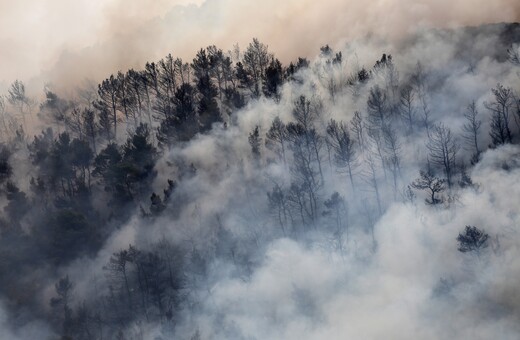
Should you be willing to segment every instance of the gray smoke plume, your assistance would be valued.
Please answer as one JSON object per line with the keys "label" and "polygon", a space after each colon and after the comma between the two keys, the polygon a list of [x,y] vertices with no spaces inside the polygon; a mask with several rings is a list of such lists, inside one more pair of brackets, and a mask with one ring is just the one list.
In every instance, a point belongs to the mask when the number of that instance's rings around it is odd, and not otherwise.
{"label": "gray smoke plume", "polygon": [[[514,89],[520,88],[520,79],[514,66],[489,48],[500,45],[494,34],[498,27],[476,29],[478,39],[467,52],[460,47],[473,33],[458,31],[432,31],[403,46],[369,41],[351,44],[342,50],[343,63],[332,67],[325,56],[316,57],[309,68],[296,74],[297,81],[284,85],[279,103],[263,98],[251,102],[234,116],[235,121],[226,128],[216,126],[211,134],[199,136],[189,143],[173,147],[158,164],[157,188],[180,171],[173,164],[193,164],[197,169],[195,176],[180,180],[167,212],[152,224],[137,217],[110,238],[92,266],[75,264],[65,270],[76,282],[86,282],[108,259],[110,254],[133,244],[144,249],[164,238],[202,254],[219,254],[207,263],[204,276],[188,276],[187,291],[193,302],[177,320],[174,331],[170,326],[142,323],[127,331],[129,335],[144,332],[146,339],[175,336],[196,339],[333,339],[353,338],[374,339],[385,337],[404,339],[475,338],[515,339],[520,332],[516,283],[520,277],[518,259],[518,207],[520,166],[518,145],[507,145],[485,151],[476,165],[467,171],[474,185],[449,191],[443,205],[426,205],[424,192],[415,191],[415,197],[406,197],[405,188],[427,167],[428,139],[425,131],[410,134],[400,133],[402,173],[395,188],[380,166],[375,170],[384,211],[378,215],[373,188],[366,180],[367,164],[361,164],[355,174],[355,188],[351,187],[346,174],[337,172],[324,154],[323,162],[325,183],[320,192],[326,198],[337,190],[346,200],[348,233],[338,237],[329,218],[324,216],[315,227],[295,224],[292,231],[281,229],[275,213],[267,203],[266,192],[276,185],[288,185],[291,177],[288,167],[273,158],[271,151],[263,147],[259,164],[251,156],[248,134],[259,125],[263,138],[275,116],[287,123],[293,120],[294,102],[303,94],[322,109],[314,124],[320,130],[332,119],[350,122],[356,110],[366,114],[369,89],[376,84],[383,87],[388,80],[385,74],[376,74],[368,83],[356,89],[348,85],[348,77],[377,60],[382,50],[392,52],[396,73],[401,81],[412,78],[419,61],[427,75],[428,108],[432,124],[445,123],[461,144],[465,109],[474,100],[483,123],[478,142],[486,149],[489,143],[489,113],[484,106],[494,99],[490,90],[499,82]],[[466,225],[475,225],[489,233],[489,245],[480,255],[458,252],[456,238]],[[470,162],[470,154],[461,149],[458,156],[461,164]],[[77,290],[88,296],[88,285]],[[418,103],[415,119],[420,119],[420,108]]]}
{"label": "gray smoke plume", "polygon": [[[216,123],[210,132],[167,147],[153,169],[158,173],[151,189],[161,193],[170,177],[177,183],[162,214],[150,218],[149,200],[140,201],[142,212],[132,211],[128,222],[108,234],[94,257],[80,257],[58,267],[48,265],[34,273],[23,272],[24,282],[37,282],[39,300],[29,302],[34,310],[8,314],[12,306],[0,305],[0,339],[58,339],[48,303],[56,294],[56,281],[67,275],[74,284],[71,307],[106,312],[105,302],[115,294],[105,270],[113,254],[132,245],[144,251],[155,250],[163,239],[179,249],[183,284],[179,312],[156,323],[143,314],[129,326],[101,320],[87,332],[92,340],[118,335],[125,339],[410,339],[489,338],[516,339],[520,333],[518,287],[520,276],[519,245],[520,162],[518,96],[520,89],[519,67],[507,59],[507,48],[518,49],[518,25],[492,25],[461,29],[447,29],[456,26],[518,19],[519,5],[514,1],[410,2],[382,1],[370,5],[352,1],[264,1],[262,8],[250,1],[209,0],[196,3],[160,1],[144,9],[135,1],[112,1],[108,3],[84,2],[75,13],[65,3],[48,1],[23,18],[40,23],[51,11],[55,26],[34,32],[23,45],[19,36],[0,35],[0,41],[11,44],[0,78],[32,77],[51,81],[60,90],[87,76],[97,80],[117,70],[131,67],[142,68],[144,61],[159,58],[171,50],[188,60],[198,47],[213,44],[231,49],[235,41],[244,46],[254,35],[269,44],[270,50],[287,62],[301,55],[312,56],[309,67],[300,69],[281,89],[279,101],[260,96],[230,115],[224,114],[226,123]],[[275,117],[288,124],[298,119],[294,110],[303,96],[314,114],[309,120],[319,136],[320,155],[307,158],[315,164],[317,204],[311,214],[294,199],[286,216],[268,197],[279,187],[287,195],[295,195],[293,183],[306,174],[296,168],[296,150],[287,148],[287,161],[266,145],[266,135]],[[410,185],[424,172],[446,178],[443,167],[430,156],[432,140],[441,127],[449,129],[458,148],[451,188],[446,187],[435,202],[426,191]],[[331,144],[325,143],[331,119],[346,123],[353,138],[356,111],[363,120],[365,146],[357,139],[357,158],[351,179],[345,169],[339,172]],[[511,144],[497,145],[490,137],[493,91],[502,85],[516,95],[509,122],[514,137]],[[383,137],[368,131],[381,122],[369,120],[370,103],[378,89],[385,89],[389,102],[396,104],[395,131]],[[476,226],[487,233],[486,248],[462,252],[456,238],[468,226]],[[473,145],[464,139],[465,115],[473,102],[482,125],[475,141],[483,152],[474,157]],[[21,150],[14,155],[13,176],[25,191],[31,186],[27,179],[37,173]],[[29,41],[45,39],[52,30],[59,40],[47,50],[28,51]],[[71,22],[57,20],[67,15],[70,21],[82,16],[94,33],[65,30]],[[0,5],[4,13],[18,14],[32,2]],[[409,100],[410,126],[405,113],[405,84],[414,89],[414,97]],[[259,154],[252,152],[251,135],[259,127]],[[119,333],[102,333],[113,324]],[[329,41],[334,50],[318,49]],[[44,123],[35,120],[36,130]]]}

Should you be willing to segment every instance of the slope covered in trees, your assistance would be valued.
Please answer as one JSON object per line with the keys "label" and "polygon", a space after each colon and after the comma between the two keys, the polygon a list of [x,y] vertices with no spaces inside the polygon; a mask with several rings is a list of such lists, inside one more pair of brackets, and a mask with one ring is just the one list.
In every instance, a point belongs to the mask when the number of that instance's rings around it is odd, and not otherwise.
{"label": "slope covered in trees", "polygon": [[[520,157],[520,74],[518,25],[500,25],[454,31],[424,32],[396,48],[371,41],[357,42],[336,50],[324,45],[314,59],[301,58],[285,66],[256,38],[244,49],[225,52],[213,45],[199,50],[190,63],[169,55],[138,70],[125,70],[109,76],[96,87],[84,88],[67,97],[46,86],[42,101],[29,97],[22,81],[15,81],[0,100],[0,177],[2,212],[0,222],[0,286],[1,290],[0,337],[59,339],[210,339],[281,338],[285,339],[358,338],[487,338],[491,333],[512,340],[517,332],[518,302],[512,299],[520,273],[516,267]],[[486,44],[470,44],[474,35]]]}

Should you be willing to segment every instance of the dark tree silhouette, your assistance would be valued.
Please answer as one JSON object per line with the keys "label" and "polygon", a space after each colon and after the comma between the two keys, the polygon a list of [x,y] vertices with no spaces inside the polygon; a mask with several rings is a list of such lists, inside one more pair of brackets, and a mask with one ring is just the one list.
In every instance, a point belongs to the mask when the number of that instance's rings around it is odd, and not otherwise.
{"label": "dark tree silhouette", "polygon": [[365,125],[362,117],[360,112],[356,111],[353,118],[351,119],[350,124],[350,128],[356,142],[362,150],[365,148]]}
{"label": "dark tree silhouette", "polygon": [[401,175],[401,144],[397,133],[395,129],[391,126],[387,126],[383,131],[383,138],[385,149],[385,160],[393,176],[394,195],[397,195],[397,185],[398,179]]}
{"label": "dark tree silhouette", "polygon": [[305,58],[301,58],[300,56],[296,62],[296,63],[291,62],[285,71],[286,77],[286,78],[290,80],[295,81],[295,75],[298,71],[309,67],[309,61]]}
{"label": "dark tree silhouette", "polygon": [[[333,221],[333,235],[335,239],[338,249],[343,256],[344,248],[344,241],[348,243],[349,239],[349,235],[347,210],[345,200],[338,192],[334,192],[330,197],[330,198],[324,201],[324,205],[326,209],[323,214],[330,216]],[[345,240],[343,236],[345,233]]]}
{"label": "dark tree silhouette", "polygon": [[132,295],[130,271],[129,264],[132,260],[131,253],[127,250],[121,250],[121,251],[114,253],[110,258],[108,263],[103,268],[113,291],[118,294],[124,297],[125,303],[129,310],[132,308]]}
{"label": "dark tree silhouette", "polygon": [[288,219],[292,219],[290,212],[289,202],[286,194],[282,188],[278,185],[275,185],[271,191],[267,193],[268,203],[270,210],[280,225],[283,235],[287,237],[287,232],[286,228],[288,224]]}
{"label": "dark tree silhouette", "polygon": [[199,115],[199,123],[201,132],[205,132],[210,130],[213,123],[222,121],[218,104],[216,97],[218,94],[218,90],[212,82],[209,73],[210,72],[209,65],[209,59],[206,61],[205,53],[199,52],[198,57],[194,61],[193,67],[195,71],[195,76],[198,78],[197,83],[197,89],[200,95],[200,97],[197,110]]}
{"label": "dark tree silhouette", "polygon": [[403,121],[405,121],[408,128],[408,132],[411,133],[413,132],[413,127],[415,123],[416,110],[415,105],[415,94],[412,86],[407,85],[403,88],[400,93],[400,111]]}
{"label": "dark tree silhouette", "polygon": [[459,251],[464,253],[469,252],[475,252],[478,256],[482,250],[488,247],[488,243],[489,235],[483,230],[481,230],[474,226],[466,226],[464,232],[459,234],[457,238],[458,244],[459,244],[458,249]]}
{"label": "dark tree silhouette", "polygon": [[60,128],[64,125],[67,118],[67,113],[71,108],[72,104],[68,101],[61,98],[55,93],[49,90],[45,92],[46,99],[40,106],[40,111],[39,115],[44,119],[48,119],[57,126],[59,132],[60,132]]}
{"label": "dark tree silhouette", "polygon": [[250,77],[250,84],[253,97],[259,97],[262,84],[265,79],[266,71],[270,61],[273,57],[268,51],[268,47],[262,43],[256,38],[251,42],[244,53],[242,62],[245,71]]}
{"label": "dark tree silhouette", "polygon": [[481,127],[482,121],[477,118],[478,112],[474,101],[470,104],[469,104],[464,115],[466,122],[463,126],[463,137],[465,141],[467,148],[474,150],[474,153],[472,157],[472,161],[475,162],[477,161],[481,152],[479,146],[478,139],[479,131]]}
{"label": "dark tree silhouette", "polygon": [[4,209],[6,216],[11,222],[13,227],[18,228],[21,226],[22,219],[30,208],[29,201],[26,194],[22,191],[12,182],[8,181],[5,186],[6,196],[8,202]]}
{"label": "dark tree silhouette", "polygon": [[490,135],[492,139],[493,146],[497,146],[502,144],[511,143],[512,139],[512,133],[509,125],[510,123],[510,112],[512,109],[514,102],[513,92],[511,88],[507,88],[500,84],[497,84],[497,87],[491,90],[495,99],[491,102],[487,102],[483,105],[491,112]]}
{"label": "dark tree silhouette", "polygon": [[118,119],[117,115],[118,95],[118,90],[119,86],[117,78],[116,79],[112,74],[108,79],[104,80],[98,87],[98,94],[105,107],[110,108],[110,115],[112,123],[114,130],[114,137],[117,137],[117,125]]}
{"label": "dark tree silhouette", "polygon": [[456,140],[452,135],[450,129],[442,123],[438,125],[435,125],[430,134],[426,145],[429,151],[429,160],[435,165],[442,169],[446,177],[448,186],[451,187],[453,182],[452,179],[456,169],[456,155],[459,149],[459,146]]}
{"label": "dark tree silhouette", "polygon": [[150,184],[155,174],[153,170],[157,156],[156,148],[151,144],[149,127],[145,124],[140,124],[133,135],[128,138],[126,143],[122,146],[123,162],[123,166],[125,173],[125,181],[126,185],[131,191],[133,197],[136,193],[142,193]]}
{"label": "dark tree silhouette", "polygon": [[111,117],[110,109],[104,101],[98,101],[93,103],[93,107],[97,110],[98,119],[97,128],[101,137],[106,141],[112,141],[114,135],[112,130],[113,126],[113,121]]}
{"label": "dark tree silhouette", "polygon": [[85,108],[82,112],[82,117],[85,137],[87,138],[95,154],[97,152],[96,145],[97,129],[97,125],[95,119],[95,112],[89,108]]}
{"label": "dark tree silhouette", "polygon": [[260,150],[262,142],[262,138],[260,136],[259,130],[259,126],[255,126],[253,130],[249,135],[248,140],[251,147],[251,151],[253,156],[256,161],[259,161],[261,155],[261,151]]}
{"label": "dark tree silhouette", "polygon": [[348,126],[342,122],[338,123],[334,120],[331,120],[327,127],[327,133],[329,137],[329,141],[331,144],[334,151],[334,161],[337,167],[342,171],[346,171],[348,174],[352,188],[354,188],[353,172],[358,165],[357,160],[357,155],[353,141],[350,136]]}
{"label": "dark tree silhouette", "polygon": [[418,178],[413,182],[411,184],[412,187],[419,190],[424,190],[429,191],[430,197],[425,199],[426,204],[435,205],[443,202],[442,198],[437,196],[445,190],[445,180],[437,178],[425,171],[420,171],[420,178]]}
{"label": "dark tree silhouette", "polygon": [[136,96],[134,89],[131,84],[129,77],[125,76],[122,72],[118,72],[117,77],[116,99],[118,108],[124,115],[127,125],[130,117],[134,117],[134,127],[137,126],[137,118],[135,114]]}
{"label": "dark tree silhouette", "polygon": [[283,78],[283,69],[282,65],[278,59],[273,58],[268,66],[265,71],[265,81],[263,87],[263,92],[266,97],[274,98],[274,100],[279,101],[280,99],[280,95],[279,91],[284,79]]}
{"label": "dark tree silhouette", "polygon": [[368,117],[368,122],[370,129],[378,130],[382,131],[386,126],[389,122],[390,116],[390,111],[388,105],[388,101],[386,92],[377,85],[370,89],[369,97],[367,101]]}
{"label": "dark tree silhouette", "polygon": [[161,90],[161,94],[162,94],[166,102],[170,103],[173,95],[177,87],[176,75],[178,70],[177,69],[177,65],[171,54],[168,54],[167,56],[159,61],[157,65],[158,67],[158,84]]}
{"label": "dark tree silhouette", "polygon": [[265,144],[266,148],[272,151],[286,164],[287,160],[286,159],[287,130],[285,125],[278,116],[273,121],[270,128],[266,134]]}
{"label": "dark tree silhouette", "polygon": [[7,180],[9,179],[12,174],[13,169],[10,163],[11,152],[10,151],[7,147],[1,145],[0,150],[0,184],[2,184]]}
{"label": "dark tree silhouette", "polygon": [[190,84],[184,83],[176,90],[173,99],[173,103],[175,106],[175,110],[166,116],[158,128],[157,139],[162,147],[169,147],[176,141],[185,142],[190,140],[198,131],[198,126],[195,105],[195,90]]}
{"label": "dark tree silhouette", "polygon": [[25,84],[21,81],[15,80],[11,85],[8,91],[8,95],[7,97],[10,104],[16,107],[22,117],[25,129],[27,127],[26,119],[25,117],[29,112],[31,106],[31,102],[30,98],[26,94]]}

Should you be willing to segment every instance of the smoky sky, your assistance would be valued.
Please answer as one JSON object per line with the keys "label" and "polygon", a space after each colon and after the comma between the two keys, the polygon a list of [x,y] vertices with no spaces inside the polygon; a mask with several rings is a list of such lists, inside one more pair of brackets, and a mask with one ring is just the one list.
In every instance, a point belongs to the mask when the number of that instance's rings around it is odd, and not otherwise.
{"label": "smoky sky", "polygon": [[3,88],[16,78],[39,86],[47,82],[64,86],[78,83],[85,78],[99,79],[120,69],[139,68],[147,61],[157,60],[170,53],[190,61],[196,49],[212,44],[229,51],[237,43],[244,48],[254,36],[265,42],[284,63],[299,56],[313,56],[321,45],[328,44],[336,45],[348,40],[369,36],[397,39],[423,28],[434,27],[454,27],[495,22],[517,21],[520,17],[520,3],[514,0],[483,1],[479,0],[448,1],[444,0],[413,1],[409,0],[380,0],[376,1],[340,0],[315,1],[311,0],[261,1],[245,0],[162,0],[158,1],[122,0],[80,0],[72,2],[63,0],[20,0],[0,3],[0,80]]}
{"label": "smoky sky", "polygon": [[[365,161],[356,175],[357,191],[351,191],[344,174],[335,170],[329,156],[323,198],[338,190],[346,199],[349,212],[347,250],[339,249],[325,215],[320,230],[305,234],[302,239],[283,237],[268,205],[266,194],[277,182],[289,185],[291,174],[285,165],[266,160],[272,155],[262,146],[262,167],[252,160],[248,136],[257,125],[263,137],[275,117],[291,123],[295,101],[301,94],[323,104],[323,114],[316,123],[322,133],[331,118],[349,123],[357,110],[365,115],[371,86],[384,85],[386,79],[375,77],[357,90],[347,85],[346,75],[355,74],[363,64],[372,65],[387,48],[392,52],[402,85],[407,82],[421,60],[428,75],[428,98],[433,122],[447,124],[460,139],[466,106],[474,100],[484,122],[479,142],[488,146],[489,115],[485,103],[494,99],[490,90],[499,82],[518,91],[520,84],[516,66],[487,57],[495,36],[468,43],[475,55],[458,55],[460,39],[449,40],[425,33],[415,44],[398,50],[396,41],[432,27],[450,27],[519,20],[520,3],[512,0],[482,1],[438,1],[267,0],[261,1],[239,0],[173,1],[103,0],[22,0],[0,3],[0,89],[18,77],[41,92],[40,83],[49,82],[63,90],[88,78],[98,81],[116,71],[142,67],[145,62],[157,60],[169,53],[190,61],[197,49],[212,44],[228,50],[237,42],[243,48],[256,36],[285,63],[299,56],[309,56],[312,66],[299,72],[300,82],[287,82],[281,89],[279,102],[261,97],[237,112],[227,128],[216,126],[210,133],[198,135],[186,144],[176,144],[158,160],[153,190],[161,193],[168,178],[179,179],[166,214],[152,222],[136,212],[133,218],[105,238],[103,247],[94,258],[79,258],[45,276],[39,298],[41,306],[48,306],[58,278],[68,274],[75,283],[75,307],[85,300],[94,307],[109,288],[100,284],[102,293],[94,292],[105,275],[103,267],[114,253],[134,244],[140,249],[149,249],[165,237],[174,244],[188,245],[202,254],[213,252],[217,224],[234,236],[224,244],[225,255],[209,261],[205,277],[188,276],[190,304],[178,320],[174,334],[183,339],[197,339],[193,333],[200,331],[200,339],[380,339],[517,338],[520,303],[516,286],[520,276],[518,237],[518,176],[519,145],[508,145],[486,151],[477,165],[467,169],[477,186],[458,190],[455,202],[439,208],[424,205],[424,193],[418,192],[413,202],[401,202],[396,193],[410,183],[427,164],[426,132],[402,136],[403,177],[394,189],[382,169],[377,170],[386,212],[377,219],[374,193],[364,178]],[[0,300],[0,339],[44,339],[52,328],[44,322],[29,323],[23,327],[10,324],[7,306]],[[457,251],[456,237],[465,225],[475,225],[486,230],[493,239],[487,253],[480,258]],[[146,339],[173,338],[167,324],[139,322]],[[324,57],[315,57],[321,46],[328,43],[343,53],[343,63],[333,69]],[[30,162],[18,161],[14,172],[26,191],[29,177],[38,175]],[[195,164],[196,174],[181,179],[176,164]],[[450,290],[442,295],[434,292],[442,277]],[[341,85],[333,99],[330,94],[330,79]],[[347,48],[344,43],[367,37],[376,37],[368,43],[355,42]],[[469,163],[469,151],[461,149],[458,158]],[[374,252],[368,225],[379,247]],[[177,202],[182,202],[181,211],[175,211]]]}

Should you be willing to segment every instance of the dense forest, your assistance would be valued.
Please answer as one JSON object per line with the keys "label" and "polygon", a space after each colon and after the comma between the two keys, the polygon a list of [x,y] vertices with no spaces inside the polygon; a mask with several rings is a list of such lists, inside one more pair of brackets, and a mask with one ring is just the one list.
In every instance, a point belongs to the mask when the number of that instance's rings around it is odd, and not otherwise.
{"label": "dense forest", "polygon": [[334,48],[324,44],[315,57],[301,57],[285,65],[258,39],[227,52],[215,46],[201,48],[190,62],[170,55],[139,68],[118,71],[97,84],[79,86],[73,93],[61,94],[49,84],[40,96],[30,97],[23,80],[15,80],[0,98],[0,339],[203,339],[476,338],[516,339],[519,333],[518,266],[520,168],[520,24],[501,24],[453,30],[428,30],[393,45],[369,39]]}

